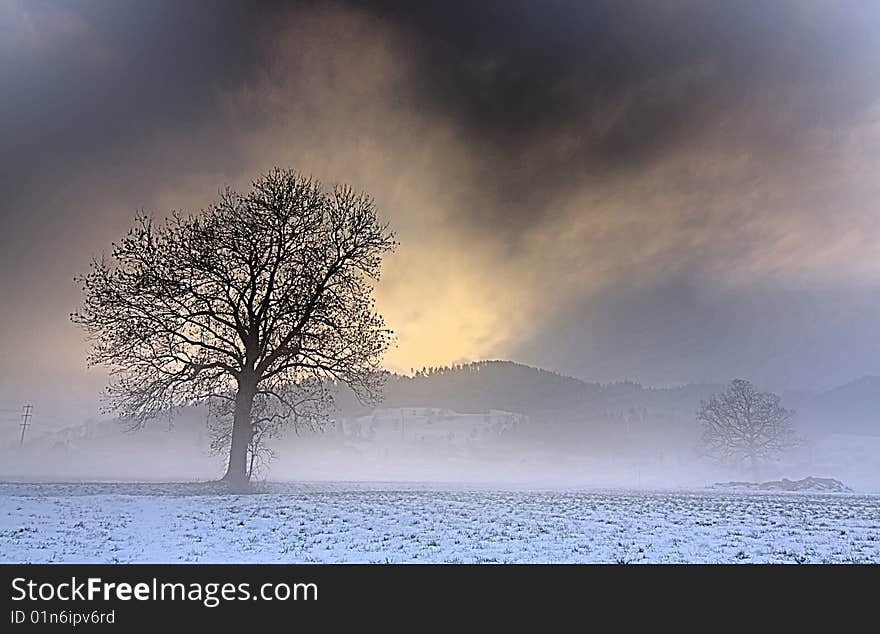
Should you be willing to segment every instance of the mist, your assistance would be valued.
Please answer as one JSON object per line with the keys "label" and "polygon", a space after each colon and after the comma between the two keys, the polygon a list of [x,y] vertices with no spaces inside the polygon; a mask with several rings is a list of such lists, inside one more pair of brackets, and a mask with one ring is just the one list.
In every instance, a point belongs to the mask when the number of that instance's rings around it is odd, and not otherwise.
{"label": "mist", "polygon": [[[695,415],[701,404],[726,386],[717,384],[693,384],[671,387],[645,387],[632,382],[606,384],[590,383],[510,362],[486,362],[421,371],[412,377],[393,375],[385,383],[383,403],[365,407],[349,392],[340,390],[321,430],[283,429],[279,436],[268,439],[253,471],[255,481],[298,481],[433,482],[474,486],[597,489],[702,489],[721,482],[749,479],[752,475],[739,467],[715,463],[700,453],[701,427]],[[106,415],[29,437],[23,448],[10,436],[1,448],[4,479],[48,481],[203,481],[216,479],[224,470],[227,457],[223,450],[212,450],[212,414],[204,407],[170,411],[139,429]],[[796,479],[812,476],[838,479],[859,492],[880,491],[880,439],[875,426],[880,377],[870,377],[831,390],[785,392],[783,403],[795,409],[795,428],[804,443],[761,467],[763,480]]]}

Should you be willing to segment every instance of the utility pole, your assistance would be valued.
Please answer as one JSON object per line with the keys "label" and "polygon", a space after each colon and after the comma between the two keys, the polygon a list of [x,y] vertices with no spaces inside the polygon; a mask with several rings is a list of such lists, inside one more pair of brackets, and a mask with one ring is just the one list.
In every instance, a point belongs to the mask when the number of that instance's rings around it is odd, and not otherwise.
{"label": "utility pole", "polygon": [[23,409],[21,427],[20,447],[22,446],[25,438],[26,431],[30,424],[29,422],[32,416],[33,405],[29,404],[26,404]]}

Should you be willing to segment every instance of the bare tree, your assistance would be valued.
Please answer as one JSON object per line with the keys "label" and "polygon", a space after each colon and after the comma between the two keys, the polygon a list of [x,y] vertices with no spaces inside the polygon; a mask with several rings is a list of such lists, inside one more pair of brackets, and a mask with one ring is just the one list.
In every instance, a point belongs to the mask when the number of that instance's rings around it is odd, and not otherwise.
{"label": "bare tree", "polygon": [[317,181],[287,170],[276,169],[254,181],[251,190],[243,195],[227,188],[214,205],[193,216],[177,212],[161,223],[141,214],[124,239],[113,246],[111,259],[93,260],[90,272],[80,278],[85,299],[82,308],[70,317],[87,331],[92,344],[88,364],[110,366],[107,407],[136,426],[176,407],[226,400],[231,422],[228,465],[224,479],[239,486],[249,479],[248,451],[256,432],[288,424],[320,427],[329,400],[327,381],[348,385],[363,402],[376,399],[383,376],[378,365],[393,336],[372,302],[373,281],[378,280],[383,256],[397,245],[387,226],[379,223],[373,199],[344,185],[325,192]]}
{"label": "bare tree", "polygon": [[721,462],[739,467],[744,466],[750,467],[753,477],[757,480],[759,467],[764,462],[778,458],[781,453],[802,443],[795,433],[791,423],[794,412],[781,406],[779,397],[774,394],[760,391],[750,382],[738,379],[733,381],[724,392],[713,396],[702,404],[697,416],[703,427],[702,448],[706,455]]}

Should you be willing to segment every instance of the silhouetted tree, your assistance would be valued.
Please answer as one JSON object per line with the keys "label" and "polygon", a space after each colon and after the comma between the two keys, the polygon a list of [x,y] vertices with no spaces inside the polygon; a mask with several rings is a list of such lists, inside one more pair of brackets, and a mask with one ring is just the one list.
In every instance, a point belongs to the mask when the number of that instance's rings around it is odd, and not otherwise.
{"label": "silhouetted tree", "polygon": [[697,416],[703,427],[702,448],[706,455],[721,462],[738,466],[748,466],[756,480],[761,463],[778,458],[781,453],[800,444],[800,439],[796,436],[791,423],[794,412],[781,406],[779,397],[774,394],[760,391],[750,382],[738,379],[733,381],[724,392],[715,395],[703,402]]}
{"label": "silhouetted tree", "polygon": [[372,281],[378,279],[383,256],[396,246],[391,231],[378,221],[374,200],[343,185],[326,192],[316,180],[277,168],[253,182],[253,188],[243,195],[227,188],[214,205],[195,215],[174,214],[161,224],[141,214],[123,241],[113,245],[112,258],[93,261],[90,272],[80,278],[85,302],[71,318],[88,332],[93,345],[88,362],[111,367],[111,381],[107,391],[109,407],[138,426],[163,411],[206,402],[227,404],[212,407],[232,420],[228,437],[229,459],[224,479],[239,486],[249,479],[248,453],[256,434],[274,433],[283,425],[321,427],[329,400],[327,382],[347,384],[363,402],[376,398],[383,377],[378,365],[393,336],[372,304]]}

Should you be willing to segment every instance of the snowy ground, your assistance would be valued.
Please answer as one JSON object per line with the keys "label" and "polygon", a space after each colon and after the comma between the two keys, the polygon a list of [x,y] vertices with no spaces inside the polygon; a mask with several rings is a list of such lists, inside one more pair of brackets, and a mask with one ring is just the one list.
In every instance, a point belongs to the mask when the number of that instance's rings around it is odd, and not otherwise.
{"label": "snowy ground", "polygon": [[399,484],[338,484],[271,484],[259,495],[217,495],[198,485],[114,484],[0,484],[0,562],[635,562],[880,562],[880,496],[701,492],[528,491]]}

